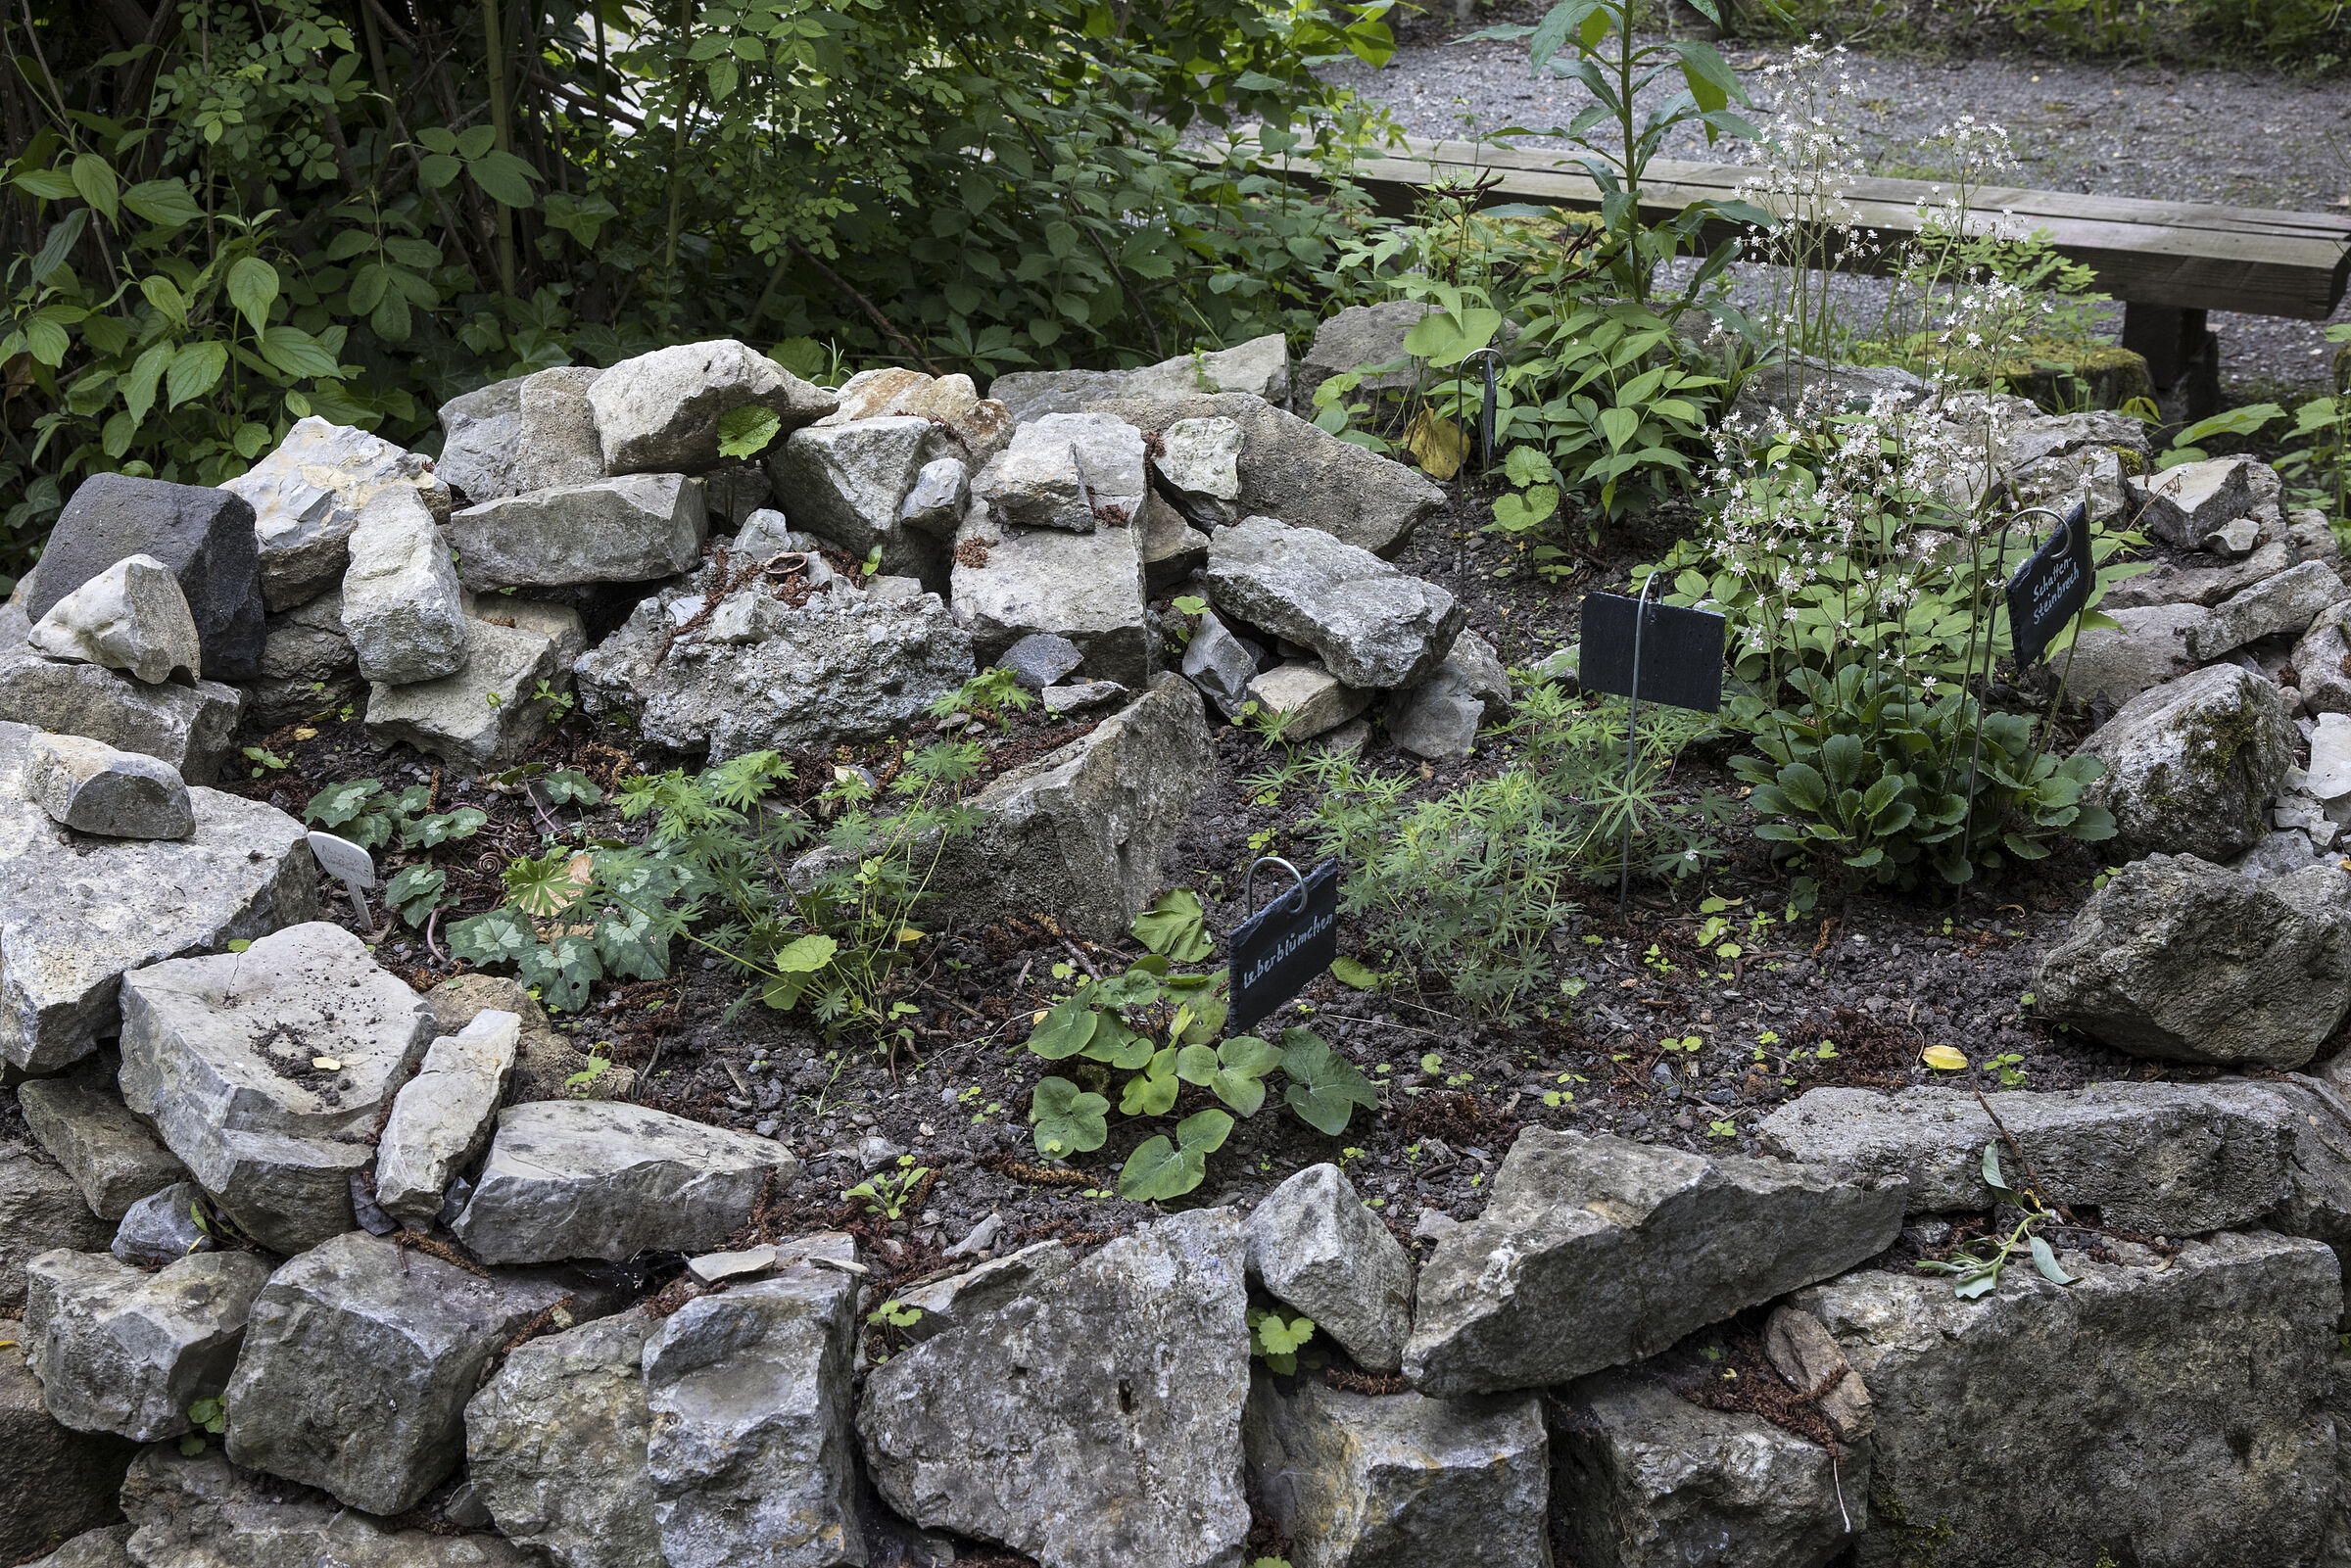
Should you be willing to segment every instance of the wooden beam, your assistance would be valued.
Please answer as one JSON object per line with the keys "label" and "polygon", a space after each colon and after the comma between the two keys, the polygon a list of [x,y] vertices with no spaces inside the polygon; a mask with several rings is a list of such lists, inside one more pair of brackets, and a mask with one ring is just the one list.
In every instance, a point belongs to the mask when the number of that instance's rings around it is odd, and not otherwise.
{"label": "wooden beam", "polygon": [[[2215,309],[2314,320],[2329,316],[2351,283],[2351,216],[2140,200],[1991,186],[1977,194],[1976,212],[2006,214],[2020,229],[2047,231],[2058,253],[2092,267],[2099,289],[2125,302],[2190,309]],[[1601,190],[1582,166],[1561,154],[1533,149],[1411,140],[1389,155],[1358,161],[1355,178],[1384,211],[1404,212],[1429,187],[1500,175],[1485,203],[1533,203],[1564,210],[1597,211]],[[1846,196],[1864,229],[1874,230],[1888,242],[1875,257],[1853,256],[1845,264],[1857,271],[1891,271],[1899,240],[1917,232],[1919,204],[1940,202],[1948,193],[1931,182],[1867,178],[1852,181]],[[1699,200],[1730,201],[1755,169],[1747,166],[1657,160],[1650,165],[1642,202],[1645,218],[1661,221]],[[1715,222],[1705,228],[1708,244],[1745,232],[1737,225]]]}

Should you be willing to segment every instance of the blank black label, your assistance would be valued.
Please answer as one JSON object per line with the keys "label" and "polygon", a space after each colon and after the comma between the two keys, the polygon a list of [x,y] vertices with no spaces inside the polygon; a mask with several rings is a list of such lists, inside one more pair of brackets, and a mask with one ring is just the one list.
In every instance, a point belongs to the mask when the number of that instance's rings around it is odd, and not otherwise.
{"label": "blank black label", "polygon": [[1236,927],[1229,940],[1231,1002],[1227,1027],[1230,1033],[1243,1033],[1329,967],[1335,958],[1339,862],[1330,860],[1306,876],[1303,888],[1293,887]]}
{"label": "blank black label", "polygon": [[2059,529],[2016,573],[2005,589],[2014,653],[2020,667],[2035,661],[2087,602],[2095,580],[2085,506],[2077,502]]}
{"label": "blank black label", "polygon": [[1583,598],[1578,679],[1584,689],[1633,696],[1636,615],[1640,616],[1639,700],[1707,712],[1717,712],[1721,705],[1726,617],[1712,612],[1653,602],[1644,605],[1630,596],[1595,592]]}

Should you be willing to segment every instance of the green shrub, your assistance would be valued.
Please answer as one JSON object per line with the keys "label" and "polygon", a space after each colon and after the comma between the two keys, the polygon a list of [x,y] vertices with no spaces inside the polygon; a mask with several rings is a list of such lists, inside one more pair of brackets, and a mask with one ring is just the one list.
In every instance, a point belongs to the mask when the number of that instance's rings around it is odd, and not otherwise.
{"label": "green shrub", "polygon": [[1576,909],[1570,894],[1583,882],[1614,883],[1629,828],[1634,866],[1646,877],[1689,877],[1720,855],[1711,832],[1736,814],[1732,802],[1710,792],[1688,804],[1669,797],[1669,776],[1682,747],[1713,727],[1707,718],[1680,710],[1648,709],[1629,779],[1622,701],[1578,699],[1543,682],[1522,689],[1516,712],[1501,735],[1517,755],[1502,773],[1407,806],[1416,778],[1374,771],[1348,757],[1323,756],[1306,764],[1317,792],[1312,831],[1319,853],[1343,858],[1352,869],[1342,889],[1341,911],[1367,919],[1372,934],[1420,974],[1442,975],[1450,989],[1480,1011],[1515,1021],[1526,996],[1550,974],[1549,942]]}
{"label": "green shrub", "polygon": [[0,67],[10,93],[0,142],[0,362],[12,362],[0,438],[0,573],[19,571],[80,474],[110,468],[210,485],[236,474],[310,412],[428,448],[437,404],[487,379],[725,333],[767,343],[805,375],[877,358],[985,375],[1016,365],[1152,358],[1306,324],[1351,203],[1345,189],[1312,202],[1182,133],[1262,119],[1269,145],[1310,165],[1345,151],[1365,122],[1310,68],[1334,54],[1386,59],[1385,4],[1274,6],[1262,0],[1157,0],[1117,10],[1078,0],[948,0],[925,7],[790,0],[619,11],[422,5],[403,24],[372,3],[351,20],[311,0],[133,0],[76,11],[47,0]]}

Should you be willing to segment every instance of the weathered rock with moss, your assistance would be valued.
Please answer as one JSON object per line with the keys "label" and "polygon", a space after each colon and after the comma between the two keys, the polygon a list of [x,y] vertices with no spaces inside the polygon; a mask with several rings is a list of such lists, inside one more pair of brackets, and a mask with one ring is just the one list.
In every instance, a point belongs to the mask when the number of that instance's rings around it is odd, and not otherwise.
{"label": "weathered rock with moss", "polygon": [[1867,1525],[1857,1541],[1859,1568],[1896,1568],[1929,1560],[1948,1568],[2039,1568],[2045,1564],[2315,1564],[2334,1496],[2337,1436],[2327,1416],[2333,1330],[2343,1303],[2335,1257],[2316,1241],[2225,1231],[2166,1258],[2120,1237],[2100,1237],[2105,1259],[2060,1247],[2057,1260],[2079,1282],[2060,1288],[2027,1266],[2010,1266],[1991,1295],[1960,1301],[1947,1279],[1863,1269],[1797,1295],[1792,1304],[1822,1320],[1869,1390],[1875,1422]]}
{"label": "weathered rock with moss", "polygon": [[2113,812],[2116,859],[2164,852],[2220,861],[2248,848],[2268,831],[2267,810],[2294,760],[2296,738],[2282,690],[2261,676],[2233,664],[2210,667],[2149,689],[2124,706],[2079,749],[2104,763],[2106,772],[2086,790],[2086,798]]}
{"label": "weathered rock with moss", "polygon": [[2308,1061],[2351,1009],[2351,875],[2325,863],[2276,878],[2255,879],[2188,857],[2158,854],[2126,865],[2093,893],[2060,942],[2048,950],[2034,971],[2038,1014],[2050,1022],[2079,1028],[2132,1054],[2205,1065],[2295,1068]]}

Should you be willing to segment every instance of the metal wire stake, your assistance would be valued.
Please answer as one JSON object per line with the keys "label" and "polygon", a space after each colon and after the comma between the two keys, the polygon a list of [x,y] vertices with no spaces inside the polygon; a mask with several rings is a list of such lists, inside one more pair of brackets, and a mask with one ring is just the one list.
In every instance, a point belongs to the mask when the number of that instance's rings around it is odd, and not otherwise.
{"label": "metal wire stake", "polygon": [[1657,570],[1653,570],[1646,579],[1636,603],[1635,634],[1628,704],[1627,769],[1626,801],[1620,859],[1619,919],[1623,919],[1629,895],[1629,877],[1633,817],[1631,805],[1637,779],[1636,753],[1641,654],[1648,600]]}

